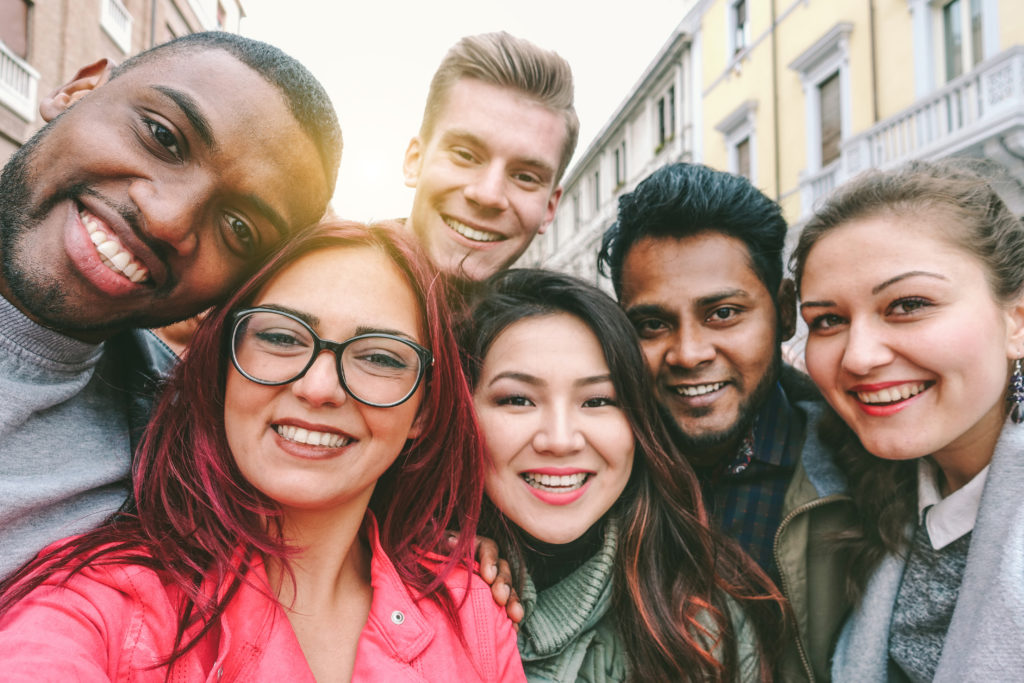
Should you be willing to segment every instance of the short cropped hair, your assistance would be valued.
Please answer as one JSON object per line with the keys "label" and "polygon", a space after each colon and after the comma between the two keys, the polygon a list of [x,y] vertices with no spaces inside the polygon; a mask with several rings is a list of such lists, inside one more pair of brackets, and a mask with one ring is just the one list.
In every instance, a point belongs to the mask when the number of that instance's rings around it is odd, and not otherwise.
{"label": "short cropped hair", "polygon": [[462,78],[472,78],[494,86],[513,89],[562,116],[565,122],[566,135],[555,179],[556,186],[561,179],[575,150],[578,139],[579,121],[574,106],[574,88],[572,72],[568,62],[554,51],[544,49],[528,41],[503,31],[462,37],[446,54],[431,81],[419,135],[424,141],[429,140],[434,131],[437,117],[444,107],[449,90]]}
{"label": "short cropped hair", "polygon": [[232,33],[220,31],[210,31],[184,35],[135,55],[112,69],[111,79],[153,59],[186,52],[219,49],[227,52],[260,75],[283,95],[293,116],[318,149],[322,166],[330,189],[335,185],[343,147],[342,134],[333,104],[321,83],[298,61],[273,45]]}
{"label": "short cropped hair", "polygon": [[775,303],[783,275],[783,255],[787,226],[779,205],[754,187],[746,178],[697,164],[675,163],[660,168],[640,183],[634,191],[619,198],[618,219],[603,235],[598,261],[599,270],[610,277],[617,296],[622,295],[622,269],[628,252],[636,242],[646,237],[680,239],[707,232],[717,232],[741,240],[748,250],[752,269],[767,289]]}

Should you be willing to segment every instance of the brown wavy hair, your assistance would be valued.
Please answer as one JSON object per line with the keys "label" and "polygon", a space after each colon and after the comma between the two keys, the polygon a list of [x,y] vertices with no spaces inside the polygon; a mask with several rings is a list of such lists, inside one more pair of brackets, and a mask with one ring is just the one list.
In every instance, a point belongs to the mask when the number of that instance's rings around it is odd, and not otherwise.
{"label": "brown wavy hair", "polygon": [[[518,269],[494,275],[478,294],[460,334],[463,362],[471,387],[478,381],[484,357],[495,339],[514,322],[531,317],[565,313],[585,322],[600,343],[621,409],[628,419],[635,441],[633,469],[624,492],[608,514],[617,520],[620,532],[613,572],[613,606],[618,632],[624,643],[630,678],[636,681],[733,681],[738,679],[737,635],[730,618],[727,599],[736,601],[757,635],[762,681],[771,681],[787,632],[782,596],[764,573],[735,543],[710,528],[697,478],[690,464],[675,448],[656,400],[634,330],[620,306],[595,287],[568,275],[540,270]],[[523,566],[523,552],[505,517],[485,498],[482,529],[497,536],[499,543],[519,567]]]}
{"label": "brown wavy hair", "polygon": [[[992,185],[998,170],[990,163],[961,159],[936,162],[915,161],[893,171],[868,171],[837,189],[804,227],[789,262],[799,293],[808,256],[816,243],[831,231],[853,220],[878,217],[899,217],[942,216],[945,220],[933,222],[943,237],[981,263],[994,299],[1004,305],[1024,294],[1024,222],[1009,209]],[[892,461],[874,456],[865,449],[851,429],[831,409],[819,428],[821,439],[836,452],[836,463],[846,474],[861,524],[836,536],[837,549],[846,555],[850,570],[847,593],[857,601],[873,571],[886,553],[902,553],[908,545],[907,529],[914,523],[917,509],[917,461]]]}

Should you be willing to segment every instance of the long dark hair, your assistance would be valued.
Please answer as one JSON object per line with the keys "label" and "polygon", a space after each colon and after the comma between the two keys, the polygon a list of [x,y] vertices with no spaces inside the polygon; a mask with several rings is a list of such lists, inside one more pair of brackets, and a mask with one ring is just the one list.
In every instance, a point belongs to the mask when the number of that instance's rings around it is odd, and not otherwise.
{"label": "long dark hair", "polygon": [[[128,506],[100,528],[51,547],[0,585],[0,614],[52,576],[65,580],[93,564],[137,564],[156,571],[184,595],[174,647],[163,662],[170,665],[198,643],[216,621],[241,586],[255,552],[286,561],[295,550],[280,537],[278,506],[248,483],[235,465],[225,434],[223,401],[230,356],[227,349],[232,312],[250,304],[272,278],[307,253],[330,247],[370,247],[384,252],[406,278],[418,299],[420,312],[434,358],[420,410],[424,429],[416,439],[410,440],[376,485],[370,504],[379,524],[381,543],[403,580],[414,593],[437,601],[454,625],[458,623],[456,607],[443,581],[459,566],[469,566],[483,489],[484,455],[450,322],[446,290],[420,252],[391,224],[364,225],[329,219],[296,236],[225,304],[205,317],[161,398],[137,454],[133,469],[134,506]],[[425,565],[423,555],[430,550],[441,554],[439,562]],[[447,544],[447,528],[461,529],[452,545]],[[185,632],[198,623],[199,628],[185,641]]]}
{"label": "long dark hair", "polygon": [[[1024,292],[1024,222],[1005,205],[991,184],[993,167],[962,159],[937,162],[916,161],[891,171],[873,170],[859,176],[837,189],[804,227],[790,261],[799,294],[807,258],[815,245],[834,229],[855,220],[880,216],[945,218],[934,222],[936,233],[978,260],[984,269],[993,299],[1006,305]],[[853,431],[831,409],[818,428],[822,439],[836,454],[836,463],[846,474],[861,524],[836,536],[839,551],[846,555],[849,569],[848,596],[858,600],[874,570],[886,553],[902,552],[908,544],[907,529],[913,526],[917,512],[917,461],[894,461],[874,456],[865,449]]]}
{"label": "long dark hair", "polygon": [[[675,448],[661,416],[633,327],[617,304],[598,289],[570,276],[541,270],[518,269],[497,274],[483,287],[461,327],[463,362],[471,387],[477,383],[485,356],[492,343],[510,325],[525,318],[563,313],[576,317],[590,328],[601,346],[620,405],[631,426],[635,441],[633,468],[628,484],[610,513],[619,522],[620,534],[613,580],[613,607],[620,635],[624,641],[631,678],[640,681],[731,681],[737,679],[737,638],[725,603],[726,595],[738,602],[759,638],[762,680],[771,680],[776,657],[784,637],[782,598],[769,579],[735,543],[710,530],[695,473]],[[500,512],[486,502],[482,523],[522,567],[522,552]]]}

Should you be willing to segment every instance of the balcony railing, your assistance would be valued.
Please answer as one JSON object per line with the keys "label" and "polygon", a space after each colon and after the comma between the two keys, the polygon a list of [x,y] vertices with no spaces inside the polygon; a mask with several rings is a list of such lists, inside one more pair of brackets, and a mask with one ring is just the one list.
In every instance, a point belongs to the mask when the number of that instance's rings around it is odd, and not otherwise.
{"label": "balcony railing", "polygon": [[987,61],[901,112],[844,141],[839,162],[803,179],[801,187],[805,215],[840,182],[868,168],[888,168],[909,160],[949,156],[1005,130],[1012,125],[1024,123],[1024,46],[1015,46]]}
{"label": "balcony railing", "polygon": [[28,122],[32,122],[35,117],[37,89],[40,76],[38,72],[11,51],[0,40],[0,104],[5,105]]}
{"label": "balcony railing", "polygon": [[130,13],[120,0],[103,0],[101,7],[101,25],[105,31],[125,54],[131,53],[131,38],[133,19]]}

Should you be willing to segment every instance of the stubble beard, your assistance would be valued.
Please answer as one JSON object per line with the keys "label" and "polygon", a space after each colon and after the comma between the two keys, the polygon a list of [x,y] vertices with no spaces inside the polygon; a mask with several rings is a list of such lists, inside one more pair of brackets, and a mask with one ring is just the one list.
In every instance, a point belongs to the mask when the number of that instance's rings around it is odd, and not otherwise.
{"label": "stubble beard", "polygon": [[[733,424],[719,431],[708,431],[697,434],[686,433],[676,418],[672,420],[675,443],[684,455],[693,454],[699,461],[701,454],[718,451],[730,445],[736,449],[752,427],[758,413],[764,404],[781,371],[781,347],[776,344],[771,363],[753,391],[739,405],[736,419]],[[703,410],[691,412],[688,417],[702,417],[711,413],[715,406],[708,406]],[[731,453],[722,457],[732,458]]]}
{"label": "stubble beard", "polygon": [[48,326],[60,329],[64,326],[54,319],[51,312],[66,309],[68,295],[59,281],[55,281],[42,270],[31,265],[30,251],[31,245],[30,234],[41,218],[56,202],[51,201],[34,213],[30,210],[32,178],[29,170],[31,161],[41,140],[52,124],[48,124],[13,154],[0,175],[0,265],[4,289],[12,298],[12,304]]}

